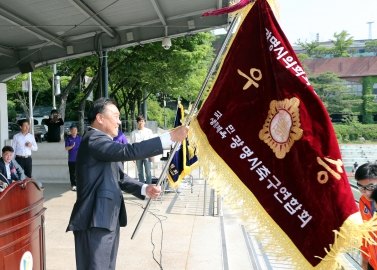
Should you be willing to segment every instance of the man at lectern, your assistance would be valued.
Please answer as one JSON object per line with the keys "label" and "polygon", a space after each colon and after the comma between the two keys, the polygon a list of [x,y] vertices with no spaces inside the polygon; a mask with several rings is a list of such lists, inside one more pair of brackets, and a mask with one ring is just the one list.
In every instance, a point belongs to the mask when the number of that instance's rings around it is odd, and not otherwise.
{"label": "man at lectern", "polygon": [[2,149],[2,156],[0,159],[0,180],[3,184],[0,183],[3,189],[4,189],[14,181],[17,180],[22,180],[26,178],[26,177],[22,169],[19,165],[15,160],[11,160],[13,159],[14,149],[10,146],[4,146]]}

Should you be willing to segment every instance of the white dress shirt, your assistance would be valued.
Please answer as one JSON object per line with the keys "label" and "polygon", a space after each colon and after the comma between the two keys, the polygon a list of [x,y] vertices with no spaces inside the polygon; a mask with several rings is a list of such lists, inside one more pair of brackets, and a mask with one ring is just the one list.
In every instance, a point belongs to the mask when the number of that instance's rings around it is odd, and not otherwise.
{"label": "white dress shirt", "polygon": [[11,179],[10,164],[5,162],[6,161],[4,161],[7,174],[7,179]]}
{"label": "white dress shirt", "polygon": [[[12,146],[14,150],[14,155],[17,156],[17,155],[22,156],[29,156],[31,155],[31,151],[37,151],[38,149],[35,139],[33,135],[29,133],[24,134],[20,132],[13,137]],[[29,142],[33,145],[30,147],[26,147],[25,143]]]}
{"label": "white dress shirt", "polygon": [[137,129],[132,131],[131,136],[131,144],[143,141],[150,139],[154,137],[154,135],[151,129],[147,128],[143,128],[142,130]]}

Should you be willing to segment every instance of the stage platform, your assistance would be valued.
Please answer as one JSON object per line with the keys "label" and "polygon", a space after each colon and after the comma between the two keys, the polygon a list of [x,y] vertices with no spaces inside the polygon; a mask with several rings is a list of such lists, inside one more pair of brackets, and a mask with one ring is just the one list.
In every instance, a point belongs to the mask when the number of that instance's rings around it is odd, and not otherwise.
{"label": "stage platform", "polygon": [[[240,226],[233,217],[225,219],[226,226],[224,230],[224,219],[220,219],[217,215],[211,190],[207,187],[206,192],[206,204],[204,204],[204,180],[194,180],[193,193],[189,187],[183,188],[181,193],[166,192],[162,200],[153,202],[150,209],[151,213],[147,214],[134,240],[130,239],[143,210],[142,208],[147,202],[138,199],[128,194],[124,194],[128,218],[128,227],[121,228],[120,243],[116,269],[123,270],[142,270],[161,269],[154,259],[162,264],[162,268],[167,270],[190,269],[194,270],[203,269],[213,270],[226,269],[253,269],[249,261],[247,249],[243,234]],[[46,241],[46,269],[52,270],[75,269],[74,238],[72,232],[65,232],[73,205],[77,194],[70,190],[70,184],[46,183],[44,191],[46,212],[45,211],[46,221],[45,231]],[[223,268],[224,256],[228,268]]]}

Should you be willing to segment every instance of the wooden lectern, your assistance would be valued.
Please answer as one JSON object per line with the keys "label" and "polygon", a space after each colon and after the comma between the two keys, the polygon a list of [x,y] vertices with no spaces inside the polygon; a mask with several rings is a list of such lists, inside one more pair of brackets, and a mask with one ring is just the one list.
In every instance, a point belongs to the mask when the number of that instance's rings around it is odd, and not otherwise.
{"label": "wooden lectern", "polygon": [[43,206],[44,199],[42,191],[35,180],[29,178],[22,181],[15,181],[0,194],[0,270],[4,269],[9,270],[17,269],[24,270],[42,270],[46,269],[45,258],[44,215],[45,209]]}

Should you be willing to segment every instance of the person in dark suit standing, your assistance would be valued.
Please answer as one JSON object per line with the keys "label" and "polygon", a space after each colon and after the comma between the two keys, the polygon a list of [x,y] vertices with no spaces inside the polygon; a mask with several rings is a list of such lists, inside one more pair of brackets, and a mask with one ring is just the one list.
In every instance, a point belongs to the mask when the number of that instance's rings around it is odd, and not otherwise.
{"label": "person in dark suit standing", "polygon": [[0,159],[0,181],[3,183],[0,183],[3,189],[4,189],[14,181],[26,179],[26,176],[20,166],[16,161],[12,160],[13,159],[14,149],[10,146],[4,146],[2,149],[2,155]]}
{"label": "person in dark suit standing", "polygon": [[52,109],[51,112],[49,119],[50,120],[44,123],[48,126],[48,130],[47,137],[48,142],[60,142],[61,140],[61,135],[60,126],[64,125],[64,122],[60,115],[56,109]]}
{"label": "person in dark suit standing", "polygon": [[118,128],[121,123],[119,110],[113,100],[106,98],[101,98],[93,102],[87,114],[91,127],[84,135],[77,154],[76,167],[77,199],[73,208],[67,230],[74,233],[75,244],[76,266],[78,270],[96,270],[115,269],[119,240],[119,234],[120,226],[124,227],[127,223],[127,219],[123,197],[121,189],[143,199],[145,195],[153,199],[157,198],[162,189],[153,185],[147,185],[131,179],[124,173],[120,162],[140,159],[161,154],[164,148],[174,141],[183,141],[188,133],[188,127],[181,127],[163,135],[140,143],[130,144],[120,144],[112,140],[118,135]]}

